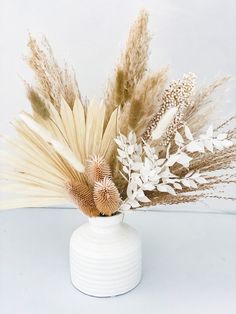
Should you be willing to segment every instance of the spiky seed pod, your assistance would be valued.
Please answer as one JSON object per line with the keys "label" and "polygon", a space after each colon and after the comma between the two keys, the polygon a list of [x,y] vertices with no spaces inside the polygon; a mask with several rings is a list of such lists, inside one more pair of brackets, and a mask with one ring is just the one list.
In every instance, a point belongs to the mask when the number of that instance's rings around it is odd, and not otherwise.
{"label": "spiky seed pod", "polygon": [[94,190],[94,201],[98,210],[99,210],[101,214],[105,215],[110,216],[118,210],[120,202],[120,196],[118,190],[113,182],[110,178],[106,177],[101,181],[95,183]]}
{"label": "spiky seed pod", "polygon": [[88,187],[88,185],[84,183],[73,182],[69,182],[66,184],[66,188],[72,201],[74,202],[76,206],[78,206],[81,211],[86,215],[92,217],[101,215],[99,211],[98,211],[94,202],[92,190]]}
{"label": "spiky seed pod", "polygon": [[109,166],[104,158],[99,156],[94,155],[94,156],[90,158],[87,162],[86,169],[86,173],[88,180],[91,185],[94,185],[95,183],[104,179],[104,177],[110,177],[111,175],[111,171]]}

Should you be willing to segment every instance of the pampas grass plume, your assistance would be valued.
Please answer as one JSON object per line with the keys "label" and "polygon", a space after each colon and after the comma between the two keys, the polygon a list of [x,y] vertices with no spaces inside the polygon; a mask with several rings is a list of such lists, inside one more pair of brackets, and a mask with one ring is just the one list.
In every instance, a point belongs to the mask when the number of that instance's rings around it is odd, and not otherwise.
{"label": "pampas grass plume", "polygon": [[38,93],[37,93],[35,89],[28,85],[26,88],[27,88],[27,96],[31,104],[31,106],[34,112],[36,113],[45,120],[49,118],[50,116],[49,110],[47,108],[45,103]]}

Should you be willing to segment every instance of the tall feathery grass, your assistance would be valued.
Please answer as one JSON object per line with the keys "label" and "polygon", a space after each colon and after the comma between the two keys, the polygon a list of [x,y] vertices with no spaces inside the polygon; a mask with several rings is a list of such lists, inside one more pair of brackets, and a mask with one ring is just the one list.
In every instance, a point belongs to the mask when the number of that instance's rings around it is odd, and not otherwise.
{"label": "tall feathery grass", "polygon": [[209,197],[235,199],[217,192],[217,187],[235,183],[236,177],[234,164],[236,159],[235,130],[235,117],[229,118],[213,129],[210,125],[210,119],[215,107],[212,97],[214,91],[228,81],[228,77],[216,81],[206,87],[197,88],[195,74],[186,74],[179,80],[169,81],[167,66],[151,73],[148,67],[150,36],[148,30],[148,13],[142,10],[130,30],[126,44],[101,102],[93,100],[87,102],[83,100],[73,71],[66,66],[61,69],[53,55],[52,50],[45,37],[40,45],[30,34],[28,45],[30,53],[26,61],[35,74],[34,84],[25,83],[27,96],[31,106],[31,112],[21,112],[12,124],[16,132],[15,138],[0,136],[5,145],[0,154],[2,169],[0,176],[1,180],[1,190],[6,197],[0,203],[0,209],[47,206],[73,202],[85,215],[92,216],[104,215],[109,216],[123,210],[135,210],[140,207],[163,204],[169,205],[197,201],[202,198]]}

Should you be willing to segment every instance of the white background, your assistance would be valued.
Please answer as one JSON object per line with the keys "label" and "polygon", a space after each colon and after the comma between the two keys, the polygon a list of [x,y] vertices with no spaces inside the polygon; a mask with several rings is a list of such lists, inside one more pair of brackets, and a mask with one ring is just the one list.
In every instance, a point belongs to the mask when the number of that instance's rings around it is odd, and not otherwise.
{"label": "white background", "polygon": [[[71,232],[84,220],[74,210],[22,210],[0,213],[0,314],[31,314],[111,313],[180,313],[236,313],[236,303],[234,299],[236,293],[236,216],[169,213],[138,214],[133,217],[128,217],[129,222],[138,228],[143,238],[145,255],[144,266],[144,278],[142,284],[130,294],[114,299],[92,299],[77,292],[69,283],[67,257],[68,240]],[[38,38],[43,34],[47,36],[57,57],[60,62],[66,61],[74,67],[82,94],[90,97],[102,97],[106,82],[112,71],[124,44],[129,26],[141,8],[147,8],[151,14],[149,28],[153,38],[151,44],[150,69],[156,70],[162,65],[168,64],[171,68],[170,78],[177,78],[190,71],[197,73],[199,86],[229,73],[236,78],[235,38],[236,20],[236,0],[159,0],[145,1],[131,0],[127,1],[109,0],[98,1],[72,0],[42,1],[22,0],[0,0],[0,92],[1,98],[0,133],[12,133],[9,122],[21,110],[29,107],[25,94],[22,79],[32,79],[32,75],[22,60],[23,55],[27,54],[27,38],[29,31]],[[218,117],[235,113],[236,88],[234,79],[229,88],[220,98],[225,107],[220,110]],[[184,207],[187,211],[193,208],[202,211],[235,211],[235,203],[212,201]]]}

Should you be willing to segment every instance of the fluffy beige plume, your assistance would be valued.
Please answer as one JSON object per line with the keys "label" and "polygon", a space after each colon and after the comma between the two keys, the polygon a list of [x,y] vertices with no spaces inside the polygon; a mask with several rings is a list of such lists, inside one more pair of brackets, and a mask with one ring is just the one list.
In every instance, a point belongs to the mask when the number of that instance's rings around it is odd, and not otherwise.
{"label": "fluffy beige plume", "polygon": [[129,125],[131,129],[135,131],[136,135],[139,136],[144,132],[145,128],[152,117],[160,108],[160,101],[161,95],[164,89],[167,79],[167,68],[163,68],[163,69],[156,73],[149,74],[140,81],[135,88],[135,90],[131,102],[130,110],[129,115]]}
{"label": "fluffy beige plume", "polygon": [[89,181],[92,186],[93,184],[94,186],[95,182],[100,181],[104,179],[104,177],[111,177],[111,172],[110,168],[108,164],[103,157],[94,155],[87,161],[86,170],[86,174]]}
{"label": "fluffy beige plume", "polygon": [[152,140],[157,140],[161,138],[165,133],[168,128],[172,122],[178,110],[178,108],[176,107],[172,107],[162,116],[156,127],[152,132],[151,136]]}
{"label": "fluffy beige plume", "polygon": [[122,56],[120,64],[121,64],[120,68],[124,71],[126,78],[124,84],[124,88],[126,95],[127,100],[131,98],[135,87],[137,83],[141,80],[144,74],[147,69],[148,53],[150,38],[147,28],[148,20],[148,13],[144,10],[142,10],[139,15],[137,19],[131,28],[129,34],[125,50]]}
{"label": "fluffy beige plume", "polygon": [[83,183],[71,182],[66,183],[66,188],[71,199],[80,210],[86,215],[92,217],[101,215],[100,214],[100,213],[96,208],[93,198],[93,193],[91,189],[89,188],[87,184]]}
{"label": "fluffy beige plume", "polygon": [[105,177],[102,181],[96,182],[94,188],[94,200],[97,208],[100,212],[101,214],[105,215],[110,216],[117,211],[118,211],[120,202],[120,196],[118,191],[115,185],[110,178]]}
{"label": "fluffy beige plume", "polygon": [[50,114],[45,102],[35,90],[35,89],[28,85],[26,86],[27,92],[27,96],[31,104],[33,111],[34,112],[44,119],[48,119],[50,116]]}
{"label": "fluffy beige plume", "polygon": [[143,77],[147,68],[148,53],[150,37],[147,30],[148,16],[147,12],[144,10],[142,10],[139,15],[137,19],[131,28],[129,34],[125,49],[121,57],[120,61],[116,70],[114,80],[109,82],[105,97],[106,111],[105,126],[109,119],[109,118],[116,107],[119,106],[123,107],[127,101],[131,99],[136,85]]}
{"label": "fluffy beige plume", "polygon": [[192,105],[188,107],[184,115],[184,117],[186,124],[191,126],[192,133],[196,135],[199,134],[204,126],[209,122],[216,110],[216,102],[214,102],[212,96],[215,91],[230,80],[230,77],[228,76],[213,82],[207,86],[202,88],[198,89],[193,97]]}
{"label": "fluffy beige plume", "polygon": [[79,98],[81,101],[81,96],[78,87],[76,79],[74,73],[69,71],[67,67],[61,69],[57,63],[53,55],[52,50],[47,40],[44,38],[41,46],[30,34],[28,44],[31,53],[29,57],[25,57],[27,62],[35,74],[36,82],[36,90],[40,96],[51,102],[59,111],[60,107],[60,100],[62,96],[72,109],[76,98]]}

